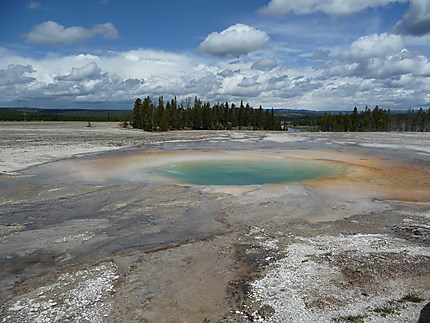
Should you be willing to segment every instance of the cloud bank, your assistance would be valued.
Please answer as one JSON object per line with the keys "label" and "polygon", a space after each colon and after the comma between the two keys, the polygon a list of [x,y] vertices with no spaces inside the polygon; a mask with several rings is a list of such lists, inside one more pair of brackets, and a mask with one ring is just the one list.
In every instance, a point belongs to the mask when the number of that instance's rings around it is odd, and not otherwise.
{"label": "cloud bank", "polygon": [[136,97],[164,95],[167,99],[176,96],[180,101],[197,95],[205,101],[218,102],[243,100],[255,106],[282,108],[335,109],[340,108],[351,109],[353,105],[379,105],[383,107],[403,108],[430,101],[430,62],[424,54],[407,50],[400,35],[382,33],[360,37],[335,53],[331,53],[331,58],[311,69],[304,67],[287,67],[270,57],[247,56],[233,61],[216,59],[205,61],[191,53],[178,53],[141,49],[100,54],[90,53],[67,56],[48,57],[40,59],[29,59],[0,49],[3,55],[0,59],[0,105],[5,106],[13,104],[42,107],[65,107],[106,106],[130,108]]}

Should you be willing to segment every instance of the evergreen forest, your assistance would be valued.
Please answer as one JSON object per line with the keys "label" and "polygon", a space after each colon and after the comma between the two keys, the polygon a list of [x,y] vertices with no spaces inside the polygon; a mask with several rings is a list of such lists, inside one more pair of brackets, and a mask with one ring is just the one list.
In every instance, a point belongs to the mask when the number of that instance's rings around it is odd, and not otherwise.
{"label": "evergreen forest", "polygon": [[216,104],[212,106],[208,103],[203,103],[197,96],[192,103],[188,100],[178,105],[176,98],[165,103],[162,96],[158,98],[158,103],[153,103],[149,96],[142,101],[140,98],[136,99],[133,110],[131,124],[134,128],[138,128],[148,131],[161,131],[187,129],[204,130],[228,130],[232,129],[275,130],[281,130],[281,124],[280,120],[276,118],[273,107],[271,110],[264,110],[261,106],[257,109],[250,107],[249,104],[244,105],[242,100],[239,106],[227,103]]}
{"label": "evergreen forest", "polygon": [[407,131],[417,132],[430,131],[430,108],[427,112],[421,108],[416,111],[411,109],[404,113],[392,114],[390,110],[380,109],[377,105],[372,111],[366,106],[364,111],[359,113],[356,106],[351,113],[344,114],[340,112],[337,114],[324,113],[318,123],[318,130],[328,132],[332,131],[339,132],[353,132],[374,131],[378,132],[391,131],[396,131],[400,132]]}
{"label": "evergreen forest", "polygon": [[164,97],[160,96],[156,105],[149,96],[142,101],[139,97],[135,102],[132,114],[131,124],[134,128],[138,128],[148,131],[161,131],[187,129],[210,130],[222,130],[239,129],[248,130],[287,130],[290,126],[301,129],[311,131],[336,132],[363,132],[412,131],[417,132],[430,131],[430,108],[427,112],[422,108],[415,110],[409,109],[408,111],[392,113],[390,109],[386,110],[377,106],[372,110],[367,107],[359,113],[356,106],[352,112],[339,112],[335,113],[327,112],[317,114],[312,111],[302,111],[294,116],[283,116],[273,109],[253,108],[241,101],[239,106],[227,103],[216,104],[212,106],[208,103],[203,103],[197,96],[193,102],[189,99],[184,103],[178,104],[176,98],[164,103]]}

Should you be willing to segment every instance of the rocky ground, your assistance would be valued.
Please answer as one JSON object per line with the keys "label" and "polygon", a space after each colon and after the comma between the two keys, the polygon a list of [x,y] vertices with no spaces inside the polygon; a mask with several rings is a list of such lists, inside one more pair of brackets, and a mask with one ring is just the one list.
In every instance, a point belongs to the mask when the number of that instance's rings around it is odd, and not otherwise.
{"label": "rocky ground", "polygon": [[[430,294],[430,135],[423,133],[302,133],[191,131],[162,133],[146,133],[132,129],[124,129],[114,123],[95,123],[89,128],[83,123],[11,123],[0,123],[0,265],[0,322],[51,322],[55,321],[128,322],[416,322],[428,322]],[[93,163],[109,174],[111,167],[127,166],[129,159],[142,151],[151,158],[163,158],[164,153],[241,151],[250,154],[278,154],[310,159],[332,160],[350,166],[353,174],[332,180],[245,187],[204,187],[149,181],[99,182],[40,176],[63,168],[84,173],[86,164]],[[87,153],[100,153],[94,157],[88,156],[64,162],[49,163],[42,168],[28,167]]]}

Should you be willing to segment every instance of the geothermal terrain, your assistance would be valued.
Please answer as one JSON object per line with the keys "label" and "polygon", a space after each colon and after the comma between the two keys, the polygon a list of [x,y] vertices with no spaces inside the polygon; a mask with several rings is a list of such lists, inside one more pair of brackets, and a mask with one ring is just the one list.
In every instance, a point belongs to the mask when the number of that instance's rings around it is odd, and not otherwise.
{"label": "geothermal terrain", "polygon": [[[124,129],[115,123],[93,123],[91,128],[80,122],[2,122],[0,130],[0,322],[53,322],[58,321],[123,322],[419,322],[429,322],[430,296],[430,133],[334,133],[226,131],[186,131],[162,133],[148,133],[133,129]],[[172,164],[188,160],[231,158],[238,156],[259,162],[262,158],[321,161],[342,167],[343,171],[325,178],[265,185],[194,185],[140,175],[146,173],[148,165]]]}

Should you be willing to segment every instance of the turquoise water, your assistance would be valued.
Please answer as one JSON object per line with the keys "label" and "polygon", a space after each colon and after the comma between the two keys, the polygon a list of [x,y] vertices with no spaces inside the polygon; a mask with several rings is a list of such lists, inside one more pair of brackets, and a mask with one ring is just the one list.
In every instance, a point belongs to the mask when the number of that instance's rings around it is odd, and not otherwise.
{"label": "turquoise water", "polygon": [[152,174],[165,177],[177,182],[199,185],[252,185],[300,181],[331,176],[338,174],[342,171],[341,166],[331,163],[317,161],[295,160],[282,159],[276,160],[236,160],[209,160],[177,163],[153,170]]}

